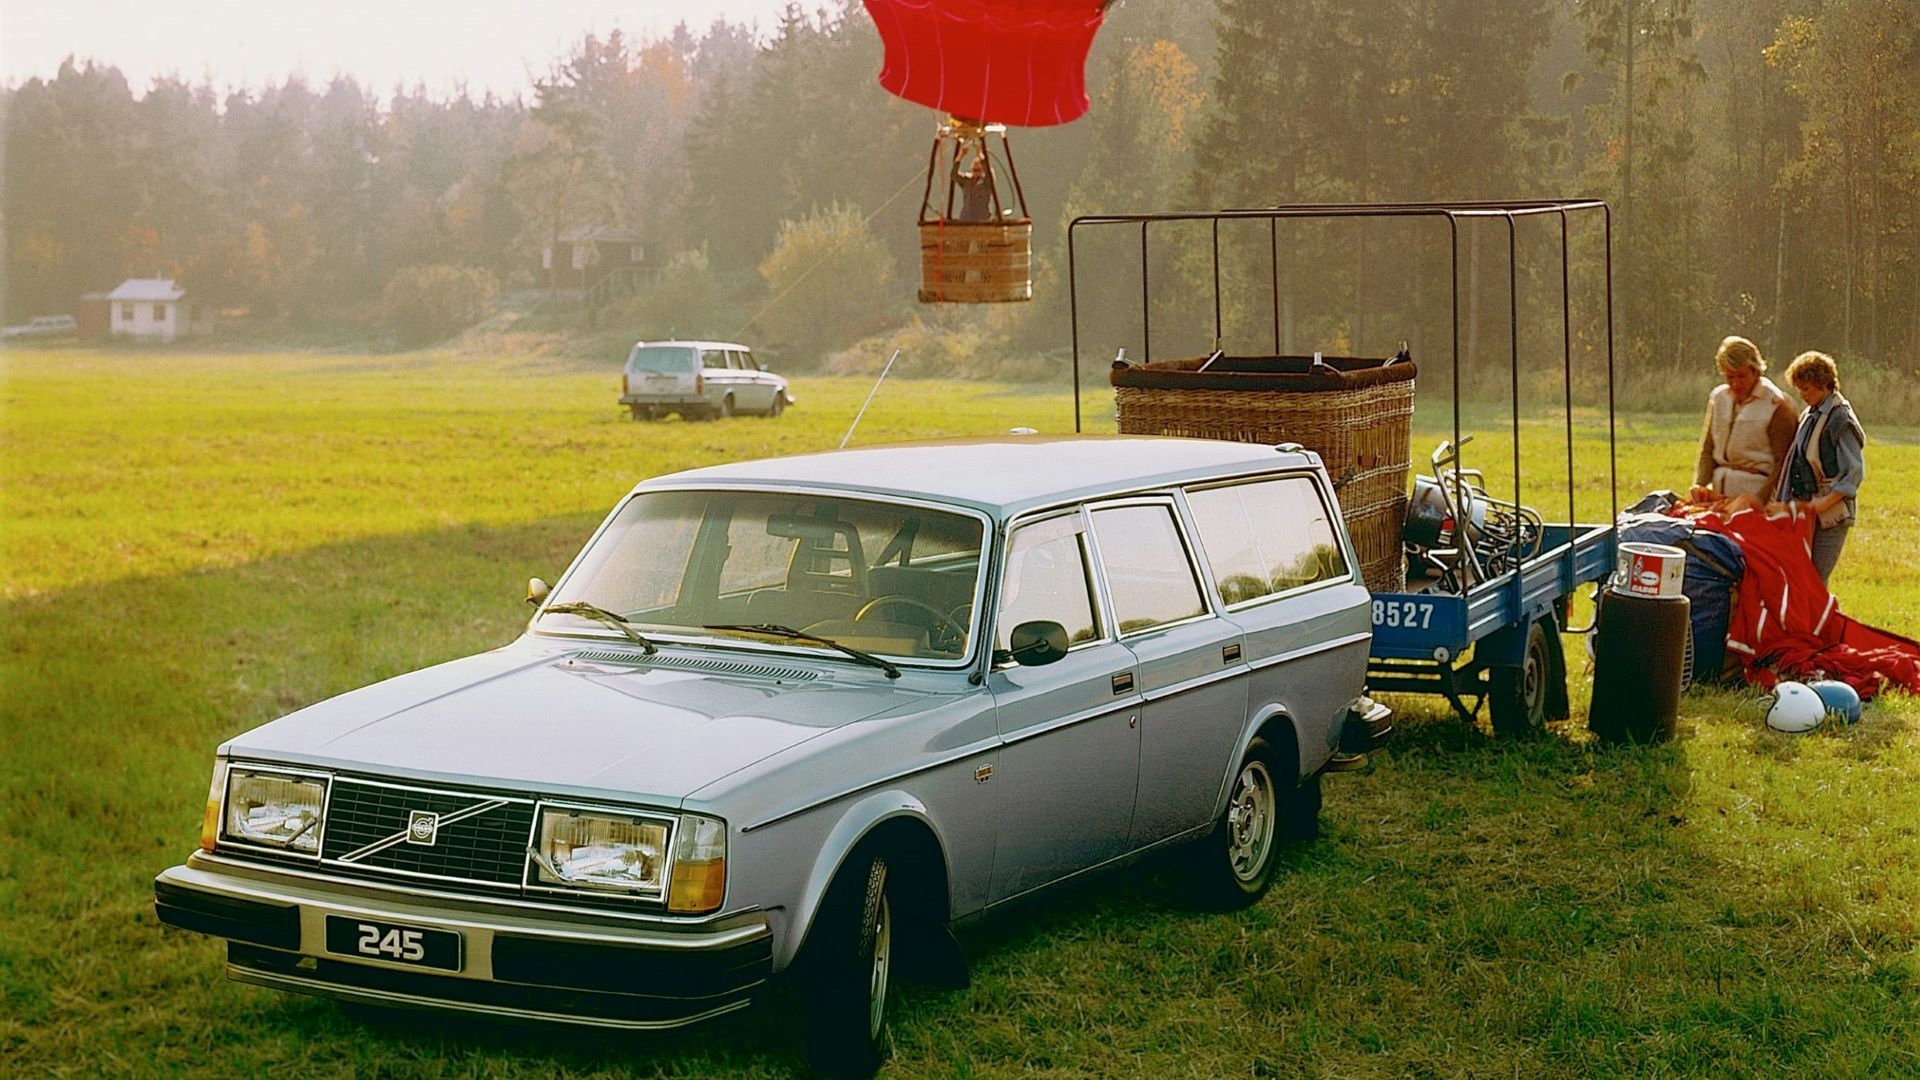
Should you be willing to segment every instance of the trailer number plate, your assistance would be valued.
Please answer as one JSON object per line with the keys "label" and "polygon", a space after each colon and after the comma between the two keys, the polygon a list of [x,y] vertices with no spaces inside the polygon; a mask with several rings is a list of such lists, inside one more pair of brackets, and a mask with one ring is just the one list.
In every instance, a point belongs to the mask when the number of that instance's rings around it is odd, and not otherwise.
{"label": "trailer number plate", "polygon": [[1377,627],[1401,628],[1425,630],[1431,628],[1435,605],[1430,602],[1407,600],[1373,600],[1372,605],[1372,624]]}

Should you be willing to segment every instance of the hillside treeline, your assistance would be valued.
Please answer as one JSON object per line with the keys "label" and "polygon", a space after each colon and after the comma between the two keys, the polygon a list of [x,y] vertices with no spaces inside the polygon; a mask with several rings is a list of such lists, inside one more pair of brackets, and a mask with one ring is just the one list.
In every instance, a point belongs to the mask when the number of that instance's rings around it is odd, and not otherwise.
{"label": "hillside treeline", "polygon": [[[1069,127],[1015,132],[1015,153],[1035,222],[1037,302],[966,326],[1004,347],[1046,351],[1066,342],[1064,223],[1073,213],[1299,202],[1598,195],[1611,200],[1621,364],[1644,377],[1707,358],[1722,334],[1741,331],[1781,358],[1814,346],[1885,369],[1920,370],[1920,81],[1920,19],[1909,0],[1223,0],[1200,6],[1128,0],[1112,9],[1087,67],[1093,111]],[[794,7],[765,34],[724,23],[655,40],[585,37],[516,99],[301,81],[225,93],[171,77],[135,91],[113,67],[78,60],[5,92],[5,305],[9,318],[71,309],[77,295],[153,272],[181,278],[201,299],[266,315],[376,321],[387,285],[408,267],[484,269],[508,292],[541,288],[540,247],[570,227],[613,224],[646,237],[651,285],[612,314],[635,334],[740,332],[790,347],[799,363],[914,320],[915,213],[935,115],[879,90],[880,42],[857,2],[818,11]],[[1444,236],[1410,229],[1346,237],[1304,228],[1285,237],[1228,237],[1224,332],[1285,338],[1282,346],[1377,351],[1409,337],[1429,348],[1446,337]],[[1153,261],[1155,352],[1204,349],[1212,335],[1209,268],[1191,238],[1172,230]],[[1505,348],[1506,233],[1474,227],[1463,240],[1468,352]],[[1083,337],[1105,350],[1134,339],[1137,239],[1093,267],[1119,275],[1083,300]],[[1537,283],[1557,302],[1557,262],[1515,267],[1532,312]]]}

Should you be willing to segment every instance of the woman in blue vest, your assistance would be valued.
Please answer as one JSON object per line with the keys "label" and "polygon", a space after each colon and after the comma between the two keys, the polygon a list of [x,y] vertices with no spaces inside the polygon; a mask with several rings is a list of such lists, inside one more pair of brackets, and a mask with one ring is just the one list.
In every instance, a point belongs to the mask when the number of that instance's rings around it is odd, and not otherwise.
{"label": "woman in blue vest", "polygon": [[1848,402],[1840,393],[1836,365],[1831,357],[1819,352],[1804,352],[1791,363],[1785,375],[1808,407],[1802,414],[1774,495],[1777,503],[1798,503],[1819,517],[1812,544],[1812,560],[1823,581],[1828,580],[1840,556],[1857,512],[1857,494],[1865,476],[1863,431]]}

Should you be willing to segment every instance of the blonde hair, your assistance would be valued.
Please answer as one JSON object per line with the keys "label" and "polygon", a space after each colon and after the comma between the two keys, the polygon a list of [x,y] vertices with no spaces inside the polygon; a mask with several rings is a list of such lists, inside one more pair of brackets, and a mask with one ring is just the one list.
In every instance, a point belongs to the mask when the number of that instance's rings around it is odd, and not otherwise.
{"label": "blonde hair", "polygon": [[1807,351],[1795,358],[1789,366],[1786,373],[1788,380],[1795,384],[1804,384],[1832,391],[1838,390],[1840,386],[1836,364],[1832,357],[1817,351]]}
{"label": "blonde hair", "polygon": [[1742,336],[1729,336],[1724,338],[1715,355],[1715,365],[1722,374],[1729,374],[1740,369],[1750,369],[1762,375],[1767,369],[1767,365],[1757,345]]}

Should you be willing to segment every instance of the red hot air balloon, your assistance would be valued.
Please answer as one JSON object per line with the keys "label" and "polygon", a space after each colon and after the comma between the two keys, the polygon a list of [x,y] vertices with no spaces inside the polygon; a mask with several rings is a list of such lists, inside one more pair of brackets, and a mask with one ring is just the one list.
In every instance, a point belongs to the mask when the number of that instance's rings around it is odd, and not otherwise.
{"label": "red hot air balloon", "polygon": [[[1110,0],[863,0],[886,47],[880,85],[897,96],[950,114],[936,132],[919,219],[922,253],[922,302],[1005,302],[1031,299],[1031,222],[1005,133],[1006,126],[1049,126],[1073,121],[1088,109],[1083,65]],[[988,143],[988,136],[998,136],[998,153]]]}
{"label": "red hot air balloon", "polygon": [[898,97],[961,117],[1018,126],[1050,126],[1075,120],[1088,109],[1083,66],[1109,0],[864,0],[882,38],[886,56],[880,84]]}

